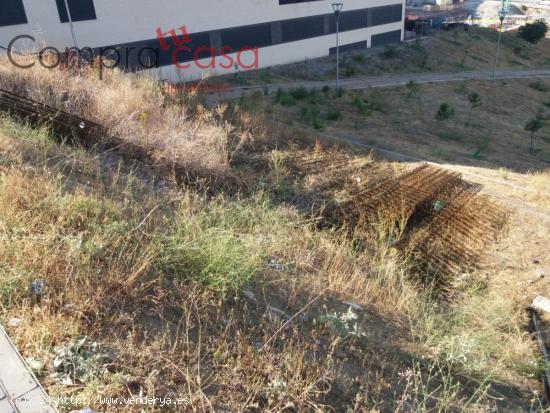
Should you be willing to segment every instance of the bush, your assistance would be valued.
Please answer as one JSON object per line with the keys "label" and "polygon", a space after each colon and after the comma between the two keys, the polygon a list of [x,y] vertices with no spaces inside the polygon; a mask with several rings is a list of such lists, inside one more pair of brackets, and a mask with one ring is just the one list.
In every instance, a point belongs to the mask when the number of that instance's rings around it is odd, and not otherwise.
{"label": "bush", "polygon": [[281,88],[278,88],[276,94],[275,98],[275,102],[280,104],[283,106],[294,106],[296,103],[296,99],[290,94],[286,92]]}
{"label": "bush", "polygon": [[455,111],[454,110],[450,105],[446,103],[442,103],[439,108],[435,116],[435,117],[438,121],[442,121],[447,120],[454,116]]}
{"label": "bush", "polygon": [[542,92],[546,92],[550,90],[550,87],[540,80],[536,80],[538,81],[531,82],[529,85],[529,87],[535,90]]}
{"label": "bush", "polygon": [[543,19],[535,21],[534,23],[528,23],[520,28],[518,34],[520,37],[529,42],[534,44],[545,37],[548,31],[548,25]]}
{"label": "bush", "polygon": [[398,51],[396,47],[392,45],[387,45],[389,46],[386,46],[384,51],[382,55],[386,58],[394,58],[398,56]]}
{"label": "bush", "polygon": [[369,112],[367,105],[363,99],[360,95],[355,95],[353,99],[353,104],[357,109],[358,112],[362,115],[367,115]]}
{"label": "bush", "polygon": [[368,93],[367,100],[367,108],[372,112],[376,111],[384,113],[389,109],[389,105],[387,103],[385,95],[378,89],[370,89]]}
{"label": "bush", "polygon": [[340,111],[336,110],[337,111],[331,111],[326,114],[326,119],[330,121],[337,121],[341,119],[342,117],[342,115]]}
{"label": "bush", "polygon": [[407,93],[407,97],[410,98],[417,94],[419,91],[419,86],[417,82],[411,79],[407,84],[406,86],[408,91]]}
{"label": "bush", "polygon": [[344,69],[344,76],[347,77],[352,77],[357,75],[357,68],[352,64],[347,64]]}
{"label": "bush", "polygon": [[352,58],[353,61],[359,64],[365,64],[367,59],[366,60],[366,56],[362,53],[360,52],[353,55]]}
{"label": "bush", "polygon": [[300,88],[293,89],[290,93],[291,96],[296,100],[304,100],[310,96],[309,91],[304,87],[298,87]]}

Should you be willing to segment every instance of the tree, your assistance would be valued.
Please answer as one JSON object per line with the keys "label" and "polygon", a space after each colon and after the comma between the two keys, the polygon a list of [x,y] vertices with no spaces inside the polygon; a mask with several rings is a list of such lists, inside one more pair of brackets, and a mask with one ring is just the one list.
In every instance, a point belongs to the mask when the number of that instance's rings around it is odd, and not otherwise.
{"label": "tree", "polygon": [[528,121],[524,128],[526,131],[530,132],[530,152],[534,152],[534,137],[537,132],[543,128],[546,124],[547,119],[544,115],[542,110],[540,110],[535,117]]}
{"label": "tree", "polygon": [[454,116],[455,111],[454,110],[448,103],[442,103],[439,108],[435,116],[435,118],[439,121],[443,121],[448,119]]}
{"label": "tree", "polygon": [[419,91],[419,87],[418,83],[414,80],[411,79],[407,84],[406,86],[408,91],[407,97],[410,98],[417,94]]}
{"label": "tree", "polygon": [[469,125],[471,121],[472,113],[473,109],[477,108],[477,107],[481,106],[482,102],[481,96],[477,93],[473,92],[468,95],[468,100],[470,104],[470,110],[467,125]]}
{"label": "tree", "polygon": [[532,43],[536,43],[545,37],[548,31],[548,25],[544,20],[540,19],[532,23],[528,23],[520,28],[518,32],[518,35],[528,42]]}

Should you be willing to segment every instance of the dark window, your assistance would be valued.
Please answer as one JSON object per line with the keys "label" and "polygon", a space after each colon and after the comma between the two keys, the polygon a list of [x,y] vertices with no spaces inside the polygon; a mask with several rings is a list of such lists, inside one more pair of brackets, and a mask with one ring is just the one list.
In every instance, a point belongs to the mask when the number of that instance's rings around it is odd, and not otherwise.
{"label": "dark window", "polygon": [[6,26],[13,25],[24,24],[28,23],[24,7],[22,0],[1,0],[0,11],[0,26]]}
{"label": "dark window", "polygon": [[371,47],[381,46],[393,43],[397,43],[401,41],[401,30],[395,30],[397,31],[392,31],[380,34],[372,35],[371,40]]}
{"label": "dark window", "polygon": [[[341,13],[339,21],[339,31],[348,31],[355,30],[367,27],[368,9],[359,9],[361,10],[356,10],[344,12]],[[336,18],[333,13],[330,18],[330,32],[335,34],[336,30]]]}
{"label": "dark window", "polygon": [[[93,0],[67,0],[69,7],[70,14],[71,20],[75,22],[80,21],[92,20],[96,19],[96,15]],[[67,23],[69,20],[65,4],[65,0],[56,0],[59,15],[61,23]]]}
{"label": "dark window", "polygon": [[236,51],[244,47],[258,48],[271,45],[271,26],[270,22],[265,24],[255,25],[223,30],[221,33],[222,39],[222,47],[231,47]]}
{"label": "dark window", "polygon": [[[352,51],[359,50],[367,49],[367,41],[363,41],[359,42],[349,44],[341,45],[340,44],[339,50],[340,48],[340,52],[348,52]],[[329,49],[329,54],[331,55],[335,55],[336,53],[336,47],[334,47]]]}
{"label": "dark window", "polygon": [[318,0],[279,0],[279,5],[283,5],[299,3],[309,2],[316,1],[320,1]]}
{"label": "dark window", "polygon": [[282,22],[282,39],[283,43],[301,40],[320,36],[324,35],[324,16],[315,16],[311,17],[288,20]]}
{"label": "dark window", "polygon": [[372,9],[372,26],[380,25],[397,22],[400,22],[402,18],[402,4],[396,4],[396,5],[376,7]]}
{"label": "dark window", "polygon": [[[182,48],[177,54],[177,62],[179,63],[192,61],[196,59],[198,60],[211,57],[211,49],[210,36],[208,32],[202,32],[198,33],[190,34],[191,41],[185,44],[185,49]],[[173,55],[174,51],[177,50],[178,46],[173,44],[171,38],[168,42],[171,46],[170,50],[161,52],[161,66],[165,65],[164,62],[170,62],[167,64],[176,64],[173,60],[174,56]],[[180,40],[184,40],[181,37]]]}

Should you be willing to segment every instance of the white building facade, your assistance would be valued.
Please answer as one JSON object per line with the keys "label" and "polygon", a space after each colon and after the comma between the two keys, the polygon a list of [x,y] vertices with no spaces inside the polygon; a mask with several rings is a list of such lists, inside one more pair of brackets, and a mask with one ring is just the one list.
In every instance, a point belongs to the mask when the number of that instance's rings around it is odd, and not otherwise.
{"label": "white building facade", "polygon": [[[62,51],[74,46],[111,58],[127,71],[150,71],[160,78],[175,82],[196,79],[207,74],[217,75],[322,57],[335,52],[336,21],[331,1],[318,0],[67,0],[74,31],[73,37],[64,0],[0,0],[0,49],[15,56],[15,51],[24,53],[41,51],[46,46]],[[341,0],[344,4],[340,19],[340,50],[360,49],[403,41],[405,0]]]}

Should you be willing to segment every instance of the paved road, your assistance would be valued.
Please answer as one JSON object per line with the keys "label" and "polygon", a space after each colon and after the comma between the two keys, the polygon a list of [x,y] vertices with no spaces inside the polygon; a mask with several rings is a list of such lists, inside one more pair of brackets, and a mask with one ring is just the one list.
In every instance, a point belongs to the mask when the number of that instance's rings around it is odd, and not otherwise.
{"label": "paved road", "polygon": [[2,327],[0,325],[0,413],[56,413],[56,409],[46,404],[46,394],[34,376],[30,371],[13,344]]}
{"label": "paved road", "polygon": [[[483,71],[472,71],[452,73],[437,73],[405,74],[385,76],[348,79],[341,80],[341,86],[346,89],[351,90],[359,90],[373,87],[377,88],[406,85],[411,79],[420,84],[444,82],[453,82],[467,80],[492,80],[492,70],[485,70]],[[215,93],[222,99],[232,99],[240,97],[244,93],[259,90],[263,91],[267,88],[271,94],[279,88],[290,89],[299,87],[314,88],[321,88],[326,85],[332,86],[334,82],[324,80],[322,81],[300,81],[275,84],[236,87],[225,91]],[[550,77],[550,69],[530,69],[528,70],[498,70],[496,76],[499,80],[538,77]]]}

